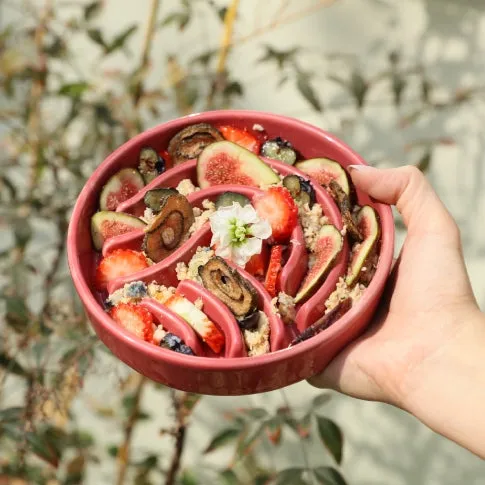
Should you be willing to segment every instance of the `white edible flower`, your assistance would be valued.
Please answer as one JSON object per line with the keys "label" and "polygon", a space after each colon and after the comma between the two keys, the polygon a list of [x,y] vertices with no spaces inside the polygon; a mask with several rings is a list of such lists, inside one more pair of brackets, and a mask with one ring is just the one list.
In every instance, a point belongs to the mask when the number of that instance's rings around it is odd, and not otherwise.
{"label": "white edible flower", "polygon": [[271,227],[268,221],[260,219],[253,206],[249,204],[243,207],[238,202],[234,202],[231,206],[222,207],[209,217],[212,233],[211,246],[216,245],[216,255],[226,259],[229,259],[239,266],[244,266],[252,256],[261,252],[262,248],[262,241],[270,237],[272,232]]}

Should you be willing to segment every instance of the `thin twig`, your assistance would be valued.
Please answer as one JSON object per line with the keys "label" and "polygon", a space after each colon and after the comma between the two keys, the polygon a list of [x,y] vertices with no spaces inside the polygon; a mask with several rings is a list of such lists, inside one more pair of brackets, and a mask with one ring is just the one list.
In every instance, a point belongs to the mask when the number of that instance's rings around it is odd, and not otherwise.
{"label": "thin twig", "polygon": [[232,1],[224,17],[224,28],[220,46],[215,78],[212,84],[211,89],[207,98],[206,107],[208,109],[212,108],[215,95],[224,89],[226,66],[229,50],[232,44],[232,37],[239,4],[239,0],[232,0]]}
{"label": "thin twig", "polygon": [[142,396],[142,392],[147,380],[146,378],[140,375],[139,377],[139,381],[135,390],[132,408],[124,429],[124,439],[122,444],[118,451],[117,457],[119,464],[118,474],[116,484],[119,485],[124,485],[128,465],[130,457],[130,451],[131,443],[134,427],[140,413],[140,408]]}

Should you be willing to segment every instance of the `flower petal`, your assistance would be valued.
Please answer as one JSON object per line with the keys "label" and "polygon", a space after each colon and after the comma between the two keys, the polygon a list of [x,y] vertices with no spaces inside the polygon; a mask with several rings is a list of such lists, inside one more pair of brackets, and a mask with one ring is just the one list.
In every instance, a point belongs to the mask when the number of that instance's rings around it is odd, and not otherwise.
{"label": "flower petal", "polygon": [[268,221],[264,220],[259,220],[259,221],[255,223],[250,226],[250,234],[251,234],[255,237],[262,239],[266,239],[270,237],[272,233],[272,229],[270,224]]}

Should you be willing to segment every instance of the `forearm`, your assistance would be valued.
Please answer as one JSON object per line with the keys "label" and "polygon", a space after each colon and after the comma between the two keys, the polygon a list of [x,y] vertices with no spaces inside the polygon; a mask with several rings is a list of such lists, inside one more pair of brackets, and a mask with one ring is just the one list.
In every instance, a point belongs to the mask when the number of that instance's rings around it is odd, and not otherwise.
{"label": "forearm", "polygon": [[453,340],[439,354],[431,356],[411,375],[403,387],[403,395],[402,404],[404,408],[433,430],[465,447],[474,453],[485,459],[485,415],[484,411],[485,395],[485,316],[478,312],[473,312],[470,318]]}

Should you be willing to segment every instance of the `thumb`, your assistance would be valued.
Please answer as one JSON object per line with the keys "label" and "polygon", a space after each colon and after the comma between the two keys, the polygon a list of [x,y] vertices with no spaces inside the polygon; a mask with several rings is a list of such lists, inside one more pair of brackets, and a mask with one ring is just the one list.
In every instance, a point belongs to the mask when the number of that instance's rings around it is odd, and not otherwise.
{"label": "thumb", "polygon": [[421,233],[425,232],[444,235],[448,238],[454,233],[459,233],[452,217],[422,172],[414,166],[406,166],[389,169],[379,169],[365,165],[350,165],[348,169],[355,186],[378,201],[390,205],[394,205],[402,216],[405,224],[409,231]]}

